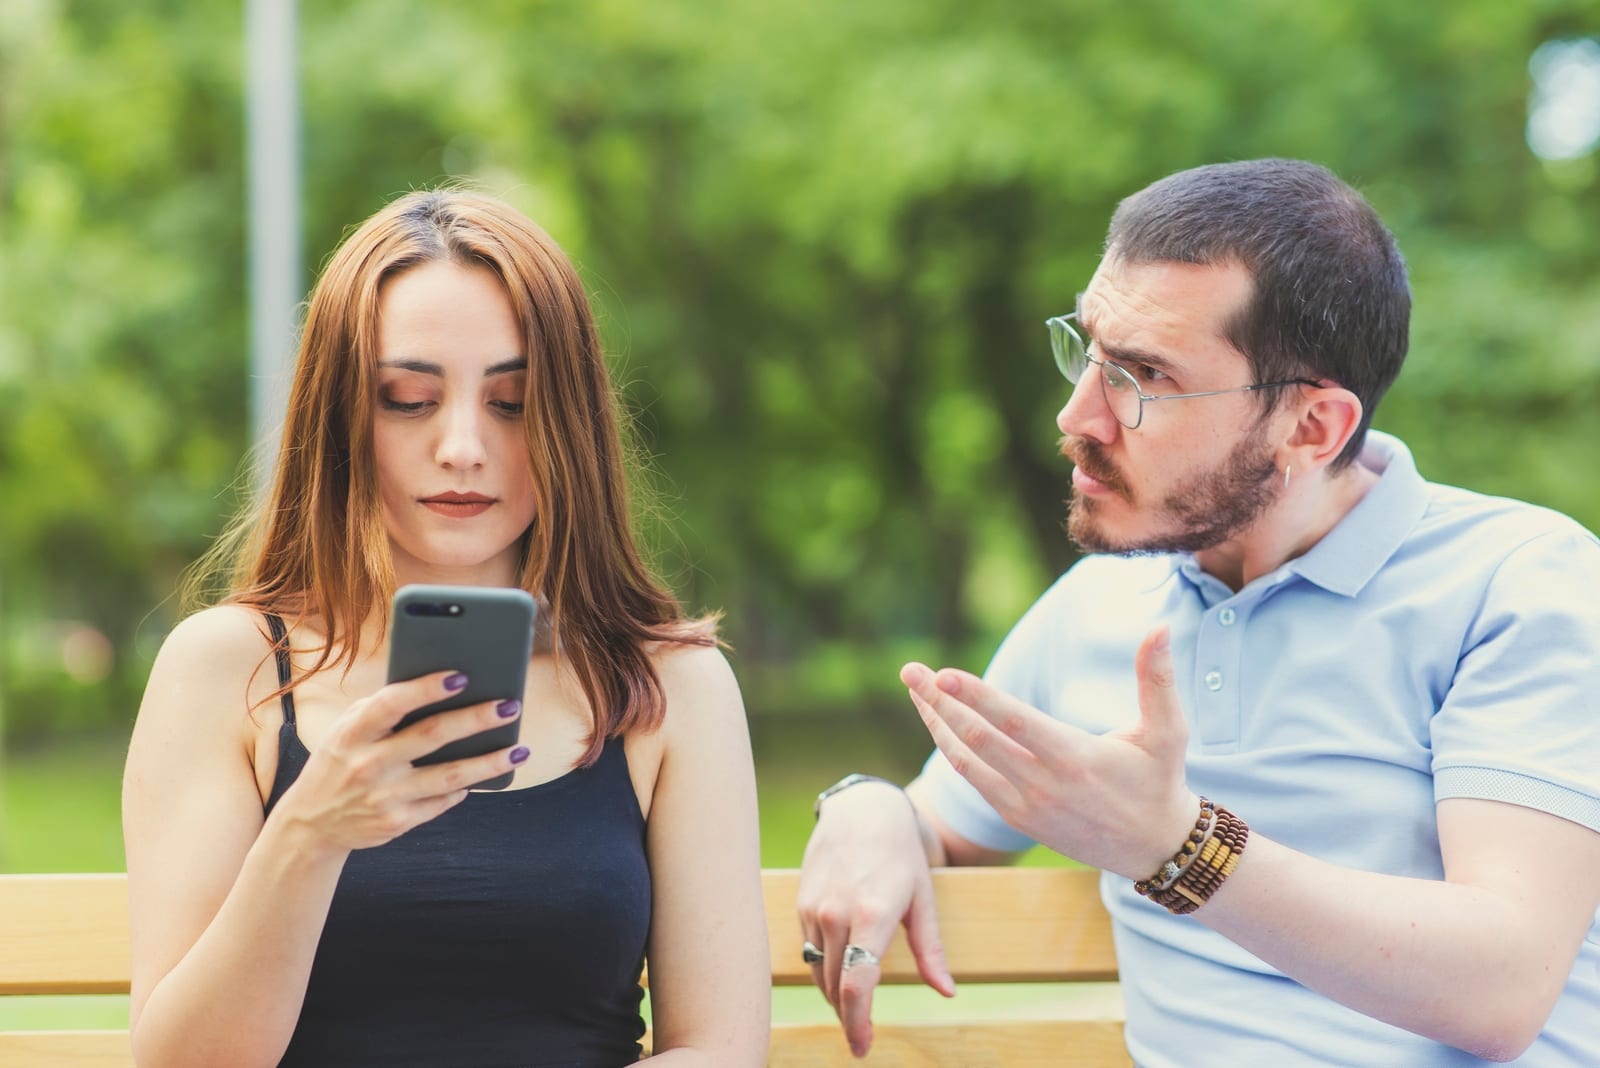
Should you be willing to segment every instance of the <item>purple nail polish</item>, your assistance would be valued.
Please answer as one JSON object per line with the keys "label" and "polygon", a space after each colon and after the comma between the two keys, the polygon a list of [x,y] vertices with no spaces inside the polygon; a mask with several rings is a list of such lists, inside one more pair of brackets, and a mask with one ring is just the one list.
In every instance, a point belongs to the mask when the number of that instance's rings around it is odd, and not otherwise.
{"label": "purple nail polish", "polygon": [[530,749],[526,746],[519,745],[510,751],[509,758],[511,763],[515,765],[519,765],[527,760],[531,754]]}
{"label": "purple nail polish", "polygon": [[443,680],[443,684],[446,689],[453,692],[462,690],[468,685],[468,677],[463,673],[457,672],[448,676]]}
{"label": "purple nail polish", "polygon": [[496,706],[496,712],[498,716],[504,719],[509,719],[515,717],[520,711],[520,701],[513,699],[500,701]]}

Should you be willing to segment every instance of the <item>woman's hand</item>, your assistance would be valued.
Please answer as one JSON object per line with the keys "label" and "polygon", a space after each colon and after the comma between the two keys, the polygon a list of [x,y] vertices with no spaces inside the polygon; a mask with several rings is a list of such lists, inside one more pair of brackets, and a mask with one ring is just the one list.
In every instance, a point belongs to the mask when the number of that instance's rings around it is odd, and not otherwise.
{"label": "woman's hand", "polygon": [[261,670],[273,651],[258,612],[231,604],[195,614],[175,628],[156,659],[129,745],[123,800],[131,937],[130,1031],[139,1065],[269,1068],[279,1063],[295,1029],[326,918],[350,850],[380,844],[450,808],[475,784],[501,775],[527,758],[523,747],[417,768],[411,762],[454,740],[515,721],[515,703],[484,702],[393,730],[408,713],[462,692],[463,680],[443,672],[384,687],[320,723],[306,768],[266,817],[259,758],[271,758],[276,716],[248,716],[251,706],[273,712],[273,673]]}
{"label": "woman's hand", "polygon": [[302,826],[315,840],[332,850],[347,851],[381,845],[434,818],[466,798],[470,786],[505,773],[528,759],[528,747],[518,745],[478,756],[418,767],[413,762],[452,742],[500,725],[519,714],[520,701],[485,702],[432,715],[397,731],[396,727],[409,712],[436,702],[464,688],[467,678],[459,673],[440,672],[388,685],[354,704],[332,723],[297,780],[274,809],[274,815]]}

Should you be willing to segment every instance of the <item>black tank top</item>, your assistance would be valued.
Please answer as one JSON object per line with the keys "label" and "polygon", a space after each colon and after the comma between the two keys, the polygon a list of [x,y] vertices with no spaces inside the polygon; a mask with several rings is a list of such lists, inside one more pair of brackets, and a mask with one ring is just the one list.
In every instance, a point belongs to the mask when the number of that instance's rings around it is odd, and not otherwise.
{"label": "black tank top", "polygon": [[[342,870],[314,958],[304,1004],[282,1066],[416,1066],[430,1068],[611,1068],[638,1060],[643,1026],[639,985],[652,907],[652,885],[644,845],[644,826],[621,739],[609,739],[598,762],[534,787],[471,794],[451,810],[382,846],[351,852]],[[266,810],[269,814],[310,757],[297,734],[292,694],[284,692],[277,767]],[[269,614],[281,681],[287,686],[290,669],[283,622]]]}

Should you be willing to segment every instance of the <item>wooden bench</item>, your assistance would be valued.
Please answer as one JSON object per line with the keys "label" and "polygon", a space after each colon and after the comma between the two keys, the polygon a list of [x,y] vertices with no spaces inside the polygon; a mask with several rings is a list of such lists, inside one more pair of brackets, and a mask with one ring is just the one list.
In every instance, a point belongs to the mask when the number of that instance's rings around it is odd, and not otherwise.
{"label": "wooden bench", "polygon": [[[1055,869],[949,869],[933,874],[947,956],[959,984],[1107,982],[1117,978],[1109,921],[1099,901],[1096,876],[1092,872]],[[982,1068],[986,1066],[1127,1065],[1119,1008],[1092,1008],[1086,1017],[1053,1007],[1024,1018],[980,1019],[964,1012],[959,994],[927,1023],[878,1022],[872,1054],[862,1062],[852,1059],[836,1022],[775,1025],[769,1064],[778,1068],[838,1068],[879,1065],[909,1068]],[[0,876],[0,995],[126,994],[130,985],[125,876],[121,874]],[[0,1032],[0,1068],[132,1068],[126,1031]],[[773,869],[762,873],[775,986],[810,985],[810,970],[800,961],[798,925],[794,907],[798,872]],[[883,959],[886,984],[921,984],[901,937]]]}

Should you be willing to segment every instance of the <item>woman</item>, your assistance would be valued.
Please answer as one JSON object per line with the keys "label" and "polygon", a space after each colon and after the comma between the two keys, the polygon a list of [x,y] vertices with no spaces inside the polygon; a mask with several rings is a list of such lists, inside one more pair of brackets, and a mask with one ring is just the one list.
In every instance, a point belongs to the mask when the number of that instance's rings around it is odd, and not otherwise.
{"label": "woman", "polygon": [[[587,299],[571,265],[550,237],[501,201],[456,190],[407,194],[369,219],[335,254],[311,295],[275,480],[262,509],[219,552],[233,568],[229,595],[175,628],[155,662],[129,749],[123,799],[133,938],[131,1032],[139,1065],[617,1065],[638,1059],[641,958],[649,957],[654,1056],[663,1066],[763,1064],[770,1007],[751,756],[738,688],[715,644],[712,620],[689,620],[641,563],[632,540],[614,402]],[[470,706],[394,732],[403,715],[460,687],[449,672],[385,686],[388,601],[400,584],[519,586],[541,598],[541,621],[521,706],[518,744],[486,755],[420,768],[411,760],[518,714],[508,701]],[[462,788],[511,771],[515,780],[503,793]]]}

